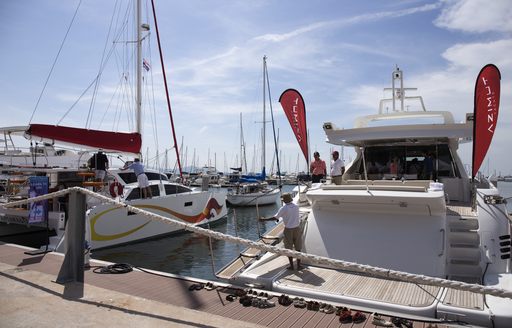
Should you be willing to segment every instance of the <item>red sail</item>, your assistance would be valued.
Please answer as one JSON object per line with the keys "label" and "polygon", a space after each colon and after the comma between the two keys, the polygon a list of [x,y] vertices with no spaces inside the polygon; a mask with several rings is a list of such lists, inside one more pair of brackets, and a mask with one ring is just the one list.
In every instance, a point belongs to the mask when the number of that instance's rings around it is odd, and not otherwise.
{"label": "red sail", "polygon": [[37,137],[45,139],[53,140],[71,144],[84,146],[96,149],[100,149],[108,151],[114,151],[132,153],[136,154],[140,152],[142,142],[140,133],[125,133],[105,131],[87,129],[70,127],[39,124],[31,124],[26,132],[29,137]]}
{"label": "red sail", "polygon": [[484,159],[493,137],[497,125],[500,96],[500,81],[501,77],[500,72],[496,66],[492,64],[488,64],[482,68],[477,78],[475,87],[474,110],[473,141],[472,179],[475,177]]}
{"label": "red sail", "polygon": [[309,163],[308,149],[305,106],[304,101],[301,95],[297,90],[293,89],[287,89],[280,95],[279,101],[288,119],[302,151],[305,157],[307,162]]}

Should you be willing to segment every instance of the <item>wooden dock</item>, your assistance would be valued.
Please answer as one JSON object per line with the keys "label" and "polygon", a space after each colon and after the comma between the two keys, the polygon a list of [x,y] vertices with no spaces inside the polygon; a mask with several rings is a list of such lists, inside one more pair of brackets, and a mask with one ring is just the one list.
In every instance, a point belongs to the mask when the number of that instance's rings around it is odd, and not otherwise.
{"label": "wooden dock", "polygon": [[[253,327],[257,326],[278,327],[355,327],[359,328],[376,327],[372,322],[372,313],[365,313],[367,318],[364,322],[341,324],[338,316],[308,309],[279,305],[277,294],[270,301],[277,303],[275,307],[265,308],[245,307],[236,299],[232,302],[226,300],[226,296],[233,293],[235,286],[214,282],[216,288],[212,290],[203,289],[190,291],[190,286],[204,281],[151,271],[147,272],[136,270],[122,274],[99,274],[94,272],[96,267],[106,266],[104,262],[91,261],[91,268],[85,272],[83,290],[95,288],[100,291],[93,302],[76,290],[77,283],[71,283],[75,288],[72,296],[66,294],[67,284],[61,285],[47,280],[55,280],[64,258],[61,254],[51,253],[33,256],[23,253],[28,249],[9,244],[0,243],[0,277],[2,281],[0,289],[0,317],[10,319],[7,326],[46,326],[44,321],[36,320],[28,323],[26,314],[34,312],[29,309],[20,312],[20,316],[13,325],[13,318],[5,313],[9,308],[23,308],[26,299],[14,296],[21,287],[28,288],[57,297],[58,302],[55,308],[50,309],[47,304],[42,304],[46,319],[61,315],[71,316],[69,326],[94,326],[94,322],[100,319],[110,326],[136,327],[157,325],[164,326],[228,327]],[[83,306],[90,306],[84,311],[92,311],[91,316],[84,316],[83,311],[69,311],[70,304],[77,302]],[[413,328],[444,328],[446,325],[415,321]],[[28,272],[42,276],[39,283],[24,279],[21,275]],[[114,295],[124,295],[117,304],[112,305]],[[56,292],[47,287],[42,287],[42,283],[59,287]],[[134,308],[136,302],[146,304],[138,308]],[[113,323],[108,320],[112,318],[120,318]],[[94,313],[103,310],[102,314]],[[388,316],[383,319],[391,320]],[[9,300],[6,295],[11,295]]]}

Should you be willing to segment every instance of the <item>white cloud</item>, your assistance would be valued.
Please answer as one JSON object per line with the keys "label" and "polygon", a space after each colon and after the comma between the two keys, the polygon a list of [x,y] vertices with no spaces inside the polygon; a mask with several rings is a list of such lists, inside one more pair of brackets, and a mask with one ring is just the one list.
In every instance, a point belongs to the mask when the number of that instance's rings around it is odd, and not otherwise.
{"label": "white cloud", "polygon": [[395,18],[415,14],[421,12],[431,11],[436,9],[440,6],[437,4],[428,4],[422,6],[404,9],[405,10],[379,12],[375,13],[368,13],[338,20],[325,21],[321,22],[317,22],[306,26],[300,27],[290,32],[279,34],[267,34],[253,38],[256,40],[260,40],[274,42],[281,42],[300,35],[321,29],[334,27],[336,28],[380,20],[390,18]]}
{"label": "white cloud", "polygon": [[462,67],[466,68],[483,66],[489,62],[496,64],[499,68],[508,69],[512,68],[512,57],[506,54],[512,54],[512,39],[505,39],[490,42],[482,43],[456,44],[445,51],[442,55],[449,62],[451,66],[458,67]]}
{"label": "white cloud", "polygon": [[512,32],[512,3],[508,0],[446,0],[443,1],[445,6],[441,14],[434,22],[437,26],[441,27],[469,32],[477,33],[497,31],[500,32]]}

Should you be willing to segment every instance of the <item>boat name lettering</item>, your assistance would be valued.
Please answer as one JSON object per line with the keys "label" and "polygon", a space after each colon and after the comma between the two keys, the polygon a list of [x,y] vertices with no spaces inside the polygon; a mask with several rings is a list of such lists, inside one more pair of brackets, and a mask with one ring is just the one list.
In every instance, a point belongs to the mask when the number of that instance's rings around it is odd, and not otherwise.
{"label": "boat name lettering", "polygon": [[298,116],[297,110],[299,99],[297,96],[293,101],[296,104],[292,106],[293,119],[294,127],[297,133],[297,137],[299,143],[300,142],[302,141],[302,137],[298,120]]}
{"label": "boat name lettering", "polygon": [[496,114],[496,103],[495,92],[492,90],[490,85],[488,85],[488,80],[483,77],[482,76],[482,81],[487,91],[487,95],[488,97],[486,98],[488,102],[487,107],[488,107],[487,112],[488,110],[487,120],[488,126],[487,130],[491,133],[494,133],[494,129],[495,127],[494,122],[494,118]]}

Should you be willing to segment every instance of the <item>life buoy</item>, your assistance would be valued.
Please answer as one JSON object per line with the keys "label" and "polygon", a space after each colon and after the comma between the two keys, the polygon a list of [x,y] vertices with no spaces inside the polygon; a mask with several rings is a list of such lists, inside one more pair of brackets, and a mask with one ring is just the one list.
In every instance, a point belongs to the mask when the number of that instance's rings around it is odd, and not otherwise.
{"label": "life buoy", "polygon": [[122,196],[123,194],[123,185],[116,181],[110,185],[109,190],[112,197]]}

